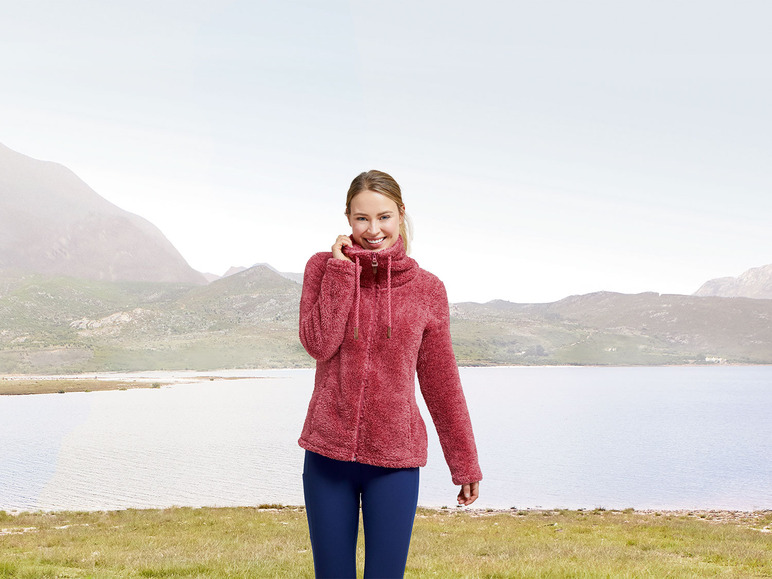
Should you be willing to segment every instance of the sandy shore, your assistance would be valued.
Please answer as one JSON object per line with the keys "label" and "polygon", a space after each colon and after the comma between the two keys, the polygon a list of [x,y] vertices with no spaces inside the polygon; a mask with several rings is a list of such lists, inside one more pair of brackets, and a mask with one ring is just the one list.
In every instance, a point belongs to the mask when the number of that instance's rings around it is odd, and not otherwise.
{"label": "sandy shore", "polygon": [[67,375],[6,375],[0,377],[0,395],[26,395],[77,392],[108,391],[113,390],[125,390],[137,388],[155,388],[175,384],[196,383],[201,381],[251,379],[260,378],[252,376],[188,375],[184,374],[176,375],[172,372],[165,372],[163,378],[153,373]]}

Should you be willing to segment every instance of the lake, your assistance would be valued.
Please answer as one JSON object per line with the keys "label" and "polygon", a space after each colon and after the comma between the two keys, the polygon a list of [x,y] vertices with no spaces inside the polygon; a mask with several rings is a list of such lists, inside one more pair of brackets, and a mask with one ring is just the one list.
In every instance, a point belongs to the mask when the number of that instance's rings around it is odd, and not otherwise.
{"label": "lake", "polygon": [[[513,508],[772,509],[772,367],[533,367],[461,368],[461,374],[474,426],[484,477],[478,507]],[[103,392],[0,397],[0,510],[91,510],[180,506],[223,506],[303,503],[301,480],[303,453],[297,443],[313,384],[313,370],[257,370],[204,373],[218,378],[149,389]],[[454,505],[457,488],[453,486],[426,409],[420,404],[430,434],[429,465],[421,470],[420,505],[428,506]],[[193,379],[200,375],[192,372],[157,372],[109,376]]]}

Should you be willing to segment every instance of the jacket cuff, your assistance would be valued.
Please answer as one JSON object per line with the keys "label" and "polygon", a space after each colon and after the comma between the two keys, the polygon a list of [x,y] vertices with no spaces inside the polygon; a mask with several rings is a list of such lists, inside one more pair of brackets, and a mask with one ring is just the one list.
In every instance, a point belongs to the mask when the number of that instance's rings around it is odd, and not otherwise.
{"label": "jacket cuff", "polygon": [[326,267],[327,271],[346,276],[355,273],[355,269],[356,265],[352,262],[331,257],[327,260]]}

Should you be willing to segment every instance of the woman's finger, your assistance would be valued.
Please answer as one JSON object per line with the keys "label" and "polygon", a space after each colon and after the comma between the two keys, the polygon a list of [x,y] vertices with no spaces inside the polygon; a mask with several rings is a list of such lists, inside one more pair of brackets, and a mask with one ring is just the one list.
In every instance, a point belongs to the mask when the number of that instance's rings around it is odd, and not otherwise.
{"label": "woman's finger", "polygon": [[336,240],[332,247],[333,258],[351,261],[349,258],[342,253],[342,249],[343,245],[352,246],[351,240],[348,236],[344,235],[339,235]]}
{"label": "woman's finger", "polygon": [[479,482],[474,482],[474,483],[462,485],[457,498],[459,504],[464,506],[472,504],[479,496]]}

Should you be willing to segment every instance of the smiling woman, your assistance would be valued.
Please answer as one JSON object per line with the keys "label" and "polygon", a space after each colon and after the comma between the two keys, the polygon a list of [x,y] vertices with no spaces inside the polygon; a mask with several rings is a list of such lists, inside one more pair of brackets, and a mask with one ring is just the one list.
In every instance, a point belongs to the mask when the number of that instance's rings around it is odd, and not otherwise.
{"label": "smiling woman", "polygon": [[399,227],[403,221],[404,208],[398,207],[394,202],[380,194],[370,191],[363,191],[352,202],[352,210],[349,216],[349,222],[352,228],[352,233],[355,241],[367,249],[380,250],[385,249],[393,245],[400,235]]}
{"label": "smiling woman", "polygon": [[354,241],[366,249],[379,250],[386,249],[395,243],[401,235],[406,253],[410,254],[410,242],[412,238],[399,184],[386,174],[375,170],[359,174],[352,182],[347,195],[345,212],[351,225]]}
{"label": "smiling woman", "polygon": [[365,577],[402,577],[405,568],[418,496],[419,468],[427,463],[427,432],[415,398],[415,375],[435,424],[454,483],[460,486],[457,502],[466,506],[477,500],[481,475],[472,429],[451,343],[448,302],[444,284],[407,255],[408,234],[400,187],[390,175],[375,170],[359,174],[352,182],[347,196],[346,211],[352,235],[339,235],[331,251],[314,254],[306,266],[300,306],[299,333],[304,348],[317,360],[315,384],[299,443],[306,451],[303,479],[305,501],[317,577],[356,577],[355,559],[360,503],[365,534]]}

